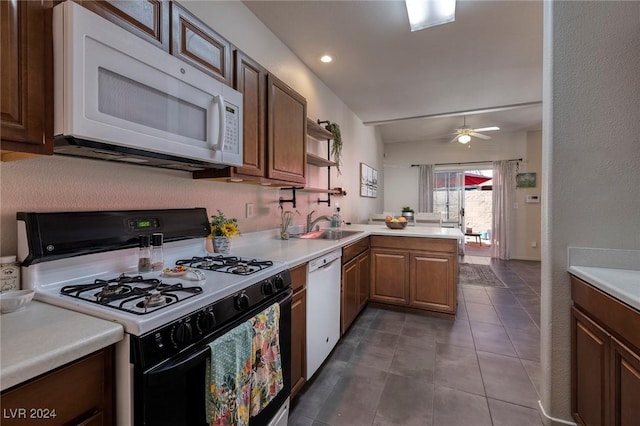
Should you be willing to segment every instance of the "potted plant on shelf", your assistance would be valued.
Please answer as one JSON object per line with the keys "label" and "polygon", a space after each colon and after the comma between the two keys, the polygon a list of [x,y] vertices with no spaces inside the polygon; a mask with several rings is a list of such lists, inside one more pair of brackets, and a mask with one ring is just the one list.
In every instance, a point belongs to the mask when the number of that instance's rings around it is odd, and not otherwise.
{"label": "potted plant on shelf", "polygon": [[333,141],[331,147],[331,154],[336,164],[336,169],[339,175],[341,174],[340,165],[341,165],[341,161],[342,141],[340,128],[337,123],[330,123],[325,127],[328,131],[332,133],[333,137]]}
{"label": "potted plant on shelf", "polygon": [[408,222],[413,223],[414,221],[414,210],[409,206],[403,206],[402,209],[401,216],[405,217],[406,218]]}
{"label": "potted plant on shelf", "polygon": [[213,252],[218,253],[229,253],[230,249],[230,238],[240,234],[240,233],[236,218],[229,218],[225,217],[222,211],[218,210],[218,214],[211,217],[210,227],[211,229],[211,233],[208,239],[212,240],[213,246]]}

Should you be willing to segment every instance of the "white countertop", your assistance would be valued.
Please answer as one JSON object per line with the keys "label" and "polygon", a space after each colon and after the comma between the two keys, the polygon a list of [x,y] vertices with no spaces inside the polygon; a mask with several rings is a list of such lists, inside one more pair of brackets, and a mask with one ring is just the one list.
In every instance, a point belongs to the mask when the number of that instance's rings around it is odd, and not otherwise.
{"label": "white countertop", "polygon": [[359,233],[339,240],[307,239],[291,238],[287,240],[280,240],[276,230],[250,233],[232,239],[231,252],[236,255],[284,261],[292,268],[329,252],[337,248],[343,247],[368,236],[375,235],[406,237],[439,238],[462,240],[464,236],[459,229],[430,226],[408,226],[400,230],[389,229],[383,224],[356,224],[343,226],[343,231],[362,231]]}
{"label": "white countertop", "polygon": [[[123,328],[119,324],[39,302],[34,300],[24,310],[0,316],[0,390],[4,390],[117,342],[123,338]],[[317,240],[292,238],[288,240],[280,240],[276,230],[249,233],[232,239],[232,253],[236,255],[285,261],[289,267],[294,267],[339,248],[371,235],[455,239],[460,240],[465,236],[457,229],[428,226],[408,226],[400,231],[387,228],[385,224],[375,225],[345,225],[342,230],[362,232],[339,240]]]}
{"label": "white countertop", "polygon": [[617,299],[640,311],[640,251],[632,250],[622,250],[587,248],[569,247],[568,272]]}
{"label": "white countertop", "polygon": [[61,366],[119,341],[123,338],[123,328],[118,324],[43,303],[33,300],[22,310],[0,315],[0,390],[4,390]]}

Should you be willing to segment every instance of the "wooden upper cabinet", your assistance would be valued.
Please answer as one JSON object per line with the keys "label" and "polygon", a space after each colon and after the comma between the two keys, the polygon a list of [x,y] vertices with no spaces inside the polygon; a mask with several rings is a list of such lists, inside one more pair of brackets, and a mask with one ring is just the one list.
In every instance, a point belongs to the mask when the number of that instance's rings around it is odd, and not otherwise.
{"label": "wooden upper cabinet", "polygon": [[172,31],[171,51],[173,55],[191,64],[226,84],[232,86],[233,82],[231,60],[231,46],[229,42],[193,15],[176,3],[172,2],[171,14],[172,18]]}
{"label": "wooden upper cabinet", "polygon": [[268,113],[267,178],[302,184],[306,184],[306,99],[273,75],[268,74]]}
{"label": "wooden upper cabinet", "polygon": [[21,156],[12,154],[16,152],[34,154],[53,154],[53,116],[52,101],[53,97],[52,36],[52,1],[1,1],[0,6],[0,49],[2,56],[0,63],[0,82],[1,88],[0,110],[2,149],[2,160],[9,160]]}
{"label": "wooden upper cabinet", "polygon": [[239,50],[234,50],[234,88],[243,94],[243,166],[236,169],[237,173],[261,177],[265,176],[266,170],[266,130],[265,126],[266,120],[266,79],[267,71],[261,66]]}
{"label": "wooden upper cabinet", "polygon": [[170,34],[169,18],[170,14],[169,9],[169,1],[162,0],[80,0],[79,3],[101,16],[136,35],[169,52]]}

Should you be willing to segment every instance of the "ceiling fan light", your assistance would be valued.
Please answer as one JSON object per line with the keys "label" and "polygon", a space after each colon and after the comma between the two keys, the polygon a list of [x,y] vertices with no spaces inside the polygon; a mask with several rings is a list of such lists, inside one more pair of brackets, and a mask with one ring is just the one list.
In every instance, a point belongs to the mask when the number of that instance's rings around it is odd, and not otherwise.
{"label": "ceiling fan light", "polygon": [[462,143],[463,144],[468,144],[466,143],[470,142],[471,138],[470,136],[465,134],[466,135],[460,135],[458,138],[458,142]]}
{"label": "ceiling fan light", "polygon": [[455,14],[456,0],[405,0],[405,2],[409,18],[411,30],[412,32],[439,25],[455,21]]}

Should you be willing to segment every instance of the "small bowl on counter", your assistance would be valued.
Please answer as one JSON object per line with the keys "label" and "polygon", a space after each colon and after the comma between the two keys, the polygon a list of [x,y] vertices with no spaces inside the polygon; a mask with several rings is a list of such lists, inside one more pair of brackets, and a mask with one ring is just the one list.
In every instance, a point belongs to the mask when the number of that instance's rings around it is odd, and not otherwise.
{"label": "small bowl on counter", "polygon": [[394,221],[385,221],[386,226],[390,229],[403,229],[407,226],[408,222],[404,221],[392,222]]}
{"label": "small bowl on counter", "polygon": [[0,313],[3,314],[17,311],[23,309],[32,299],[34,295],[34,290],[17,290],[15,291],[10,291],[0,294]]}

